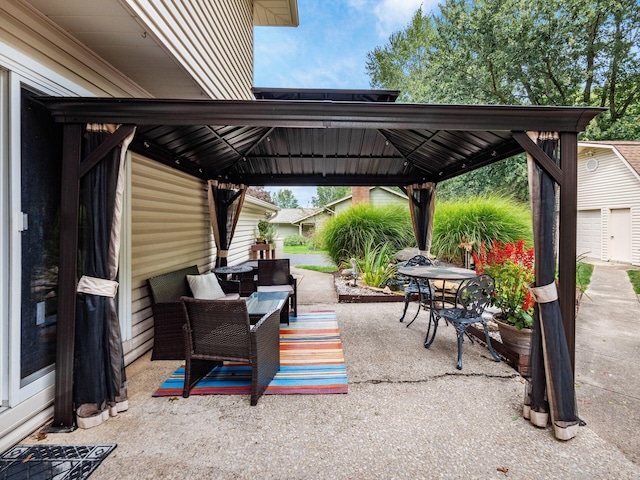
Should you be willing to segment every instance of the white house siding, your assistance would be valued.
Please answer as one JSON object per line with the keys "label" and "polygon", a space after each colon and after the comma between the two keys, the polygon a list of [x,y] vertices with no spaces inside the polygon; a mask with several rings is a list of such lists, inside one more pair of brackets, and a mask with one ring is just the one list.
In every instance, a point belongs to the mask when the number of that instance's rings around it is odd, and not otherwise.
{"label": "white house siding", "polygon": [[300,230],[297,225],[285,224],[275,224],[276,229],[276,233],[278,237],[284,240],[287,236],[296,235],[300,234]]}
{"label": "white house siding", "polygon": [[253,21],[251,0],[210,0],[206,2],[199,0],[169,0],[161,2],[154,0],[126,0],[127,5],[135,12],[151,32],[164,43],[166,47],[212,99],[252,99],[253,67]]}
{"label": "white house siding", "polygon": [[136,97],[149,97],[148,93],[56,26],[30,6],[19,1],[1,1],[0,6],[0,66],[16,72],[36,85],[40,84],[60,95]]}
{"label": "white house siding", "polygon": [[194,177],[184,174],[138,155],[132,155],[131,189],[131,338],[124,343],[125,363],[129,363],[151,348],[153,336],[153,322],[146,279],[185,266],[197,264],[202,271],[210,268],[215,254],[209,218],[205,183]]}
{"label": "white house siding", "polygon": [[[640,181],[630,168],[610,149],[597,148],[593,157],[588,157],[581,153],[578,162],[578,211],[591,210],[601,210],[602,214],[601,223],[601,259],[606,261],[612,258],[609,246],[610,233],[609,229],[610,221],[610,210],[631,208],[632,234],[632,263],[640,266]],[[595,158],[598,162],[598,166],[595,170],[590,172],[585,169],[586,163],[590,158]]]}
{"label": "white house siding", "polygon": [[248,259],[250,255],[250,247],[255,241],[258,221],[266,218],[265,213],[275,213],[277,207],[247,196],[242,210],[230,248],[228,262],[230,265],[239,263]]}
{"label": "white house siding", "polygon": [[[131,189],[131,299],[131,339],[124,342],[125,363],[130,363],[152,347],[153,335],[153,321],[150,298],[146,279],[182,267],[197,264],[201,272],[209,271],[214,266],[216,250],[211,228],[207,197],[206,183],[194,177],[184,174],[139,155],[133,155]],[[255,230],[259,219],[263,219],[268,208],[261,202],[246,198],[230,248],[228,263],[235,264],[248,259],[251,244],[255,241]]]}
{"label": "white house siding", "polygon": [[11,387],[6,359],[14,363],[15,351],[7,338],[7,332],[20,330],[20,315],[11,315],[8,306],[10,298],[19,304],[20,292],[15,289],[21,282],[10,282],[9,271],[19,270],[20,266],[13,256],[9,256],[10,249],[16,250],[11,218],[19,207],[11,204],[9,192],[14,186],[9,176],[11,172],[20,170],[19,159],[20,145],[18,133],[20,129],[19,115],[9,115],[9,108],[19,108],[19,102],[13,102],[19,95],[20,85],[50,95],[79,96],[99,96],[146,97],[147,93],[47,20],[30,7],[17,1],[0,1],[0,111],[0,228],[0,265],[2,272],[0,280],[0,353],[2,357],[0,373],[0,389],[2,404],[0,408],[0,452],[5,450],[51,419],[54,391],[53,382],[24,397]]}

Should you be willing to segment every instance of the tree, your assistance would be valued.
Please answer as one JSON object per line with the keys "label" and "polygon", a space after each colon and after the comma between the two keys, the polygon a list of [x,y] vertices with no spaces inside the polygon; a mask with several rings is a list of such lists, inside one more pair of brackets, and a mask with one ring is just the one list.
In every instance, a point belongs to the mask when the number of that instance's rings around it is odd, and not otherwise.
{"label": "tree", "polygon": [[299,208],[299,204],[292,191],[288,189],[279,190],[273,194],[273,202],[278,206],[282,208]]}
{"label": "tree", "polygon": [[[402,89],[401,101],[436,103],[560,105],[582,105],[607,107],[608,111],[592,122],[583,138],[592,140],[603,139],[640,139],[640,10],[636,0],[544,0],[538,2],[524,2],[520,0],[446,0],[437,15],[424,15],[420,8],[405,29],[392,35],[387,44],[368,53],[366,66],[373,88]],[[497,167],[494,172],[483,169],[467,174],[470,179],[483,177],[482,183],[491,187],[504,184],[503,170]],[[513,192],[518,198],[527,193],[519,190]]]}
{"label": "tree", "polygon": [[246,193],[254,197],[269,203],[274,203],[269,192],[265,190],[263,186],[249,186]]}
{"label": "tree", "polygon": [[334,201],[344,197],[350,195],[351,191],[351,187],[345,186],[317,186],[317,195],[312,197],[312,205],[315,207],[322,207]]}

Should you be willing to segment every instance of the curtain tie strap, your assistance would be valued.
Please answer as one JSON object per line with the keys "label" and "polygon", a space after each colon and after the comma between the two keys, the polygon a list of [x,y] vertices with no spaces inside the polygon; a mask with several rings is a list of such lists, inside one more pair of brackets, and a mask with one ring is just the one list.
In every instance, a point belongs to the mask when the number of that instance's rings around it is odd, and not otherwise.
{"label": "curtain tie strap", "polygon": [[218,250],[216,254],[217,257],[220,258],[227,258],[229,253],[229,251],[227,250]]}
{"label": "curtain tie strap", "polygon": [[107,297],[115,298],[118,288],[118,282],[110,280],[87,276],[82,276],[78,283],[77,292],[80,293],[90,294]]}
{"label": "curtain tie strap", "polygon": [[543,303],[549,303],[554,301],[558,299],[557,289],[555,282],[549,284],[544,286],[538,287],[529,286],[529,290],[531,293],[535,301],[540,304]]}

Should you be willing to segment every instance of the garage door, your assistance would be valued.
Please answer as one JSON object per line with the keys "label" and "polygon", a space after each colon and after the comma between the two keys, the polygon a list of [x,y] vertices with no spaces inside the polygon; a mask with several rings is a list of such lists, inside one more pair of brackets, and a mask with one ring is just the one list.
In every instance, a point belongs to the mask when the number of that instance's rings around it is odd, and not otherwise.
{"label": "garage door", "polygon": [[577,215],[577,251],[578,255],[585,255],[594,258],[601,258],[601,210],[588,210],[586,211],[579,211]]}

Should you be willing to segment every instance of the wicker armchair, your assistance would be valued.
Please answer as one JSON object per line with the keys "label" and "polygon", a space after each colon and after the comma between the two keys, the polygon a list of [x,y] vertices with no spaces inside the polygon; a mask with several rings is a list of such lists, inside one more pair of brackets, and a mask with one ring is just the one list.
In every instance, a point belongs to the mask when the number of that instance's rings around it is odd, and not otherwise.
{"label": "wicker armchair", "polygon": [[183,397],[188,399],[191,388],[213,368],[223,361],[239,361],[252,363],[251,405],[255,406],[280,367],[279,333],[280,325],[280,311],[276,309],[264,315],[255,325],[251,326],[245,300],[201,300],[188,297],[181,297],[186,318],[186,323],[183,328],[184,334],[185,364],[185,377]]}
{"label": "wicker armchair", "polygon": [[290,264],[289,259],[278,259],[274,260],[258,260],[257,292],[285,292],[289,293],[290,304],[295,316],[297,316],[297,278],[290,273]]}
{"label": "wicker armchair", "polygon": [[[180,300],[181,296],[193,296],[187,281],[186,275],[200,275],[197,265],[190,266],[149,278],[147,282],[152,300],[152,309],[154,321],[154,342],[151,360],[179,360],[184,359],[184,347],[182,327],[185,323],[184,309]],[[229,285],[221,284],[222,289],[227,293],[232,293],[228,289]]]}

